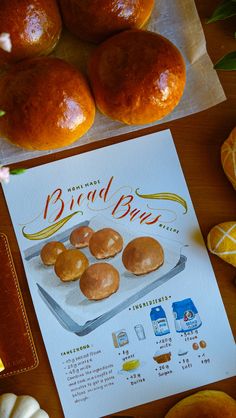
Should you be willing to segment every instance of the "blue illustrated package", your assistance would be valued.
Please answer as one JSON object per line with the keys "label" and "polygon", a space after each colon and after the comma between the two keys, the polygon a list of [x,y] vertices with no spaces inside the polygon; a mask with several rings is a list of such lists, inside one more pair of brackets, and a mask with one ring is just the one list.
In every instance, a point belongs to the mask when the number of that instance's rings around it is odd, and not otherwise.
{"label": "blue illustrated package", "polygon": [[172,305],[173,312],[175,321],[175,327],[177,332],[186,332],[194,330],[200,327],[202,323],[202,322],[199,315],[195,305],[194,304],[191,298],[188,298],[181,301],[174,302]]}
{"label": "blue illustrated package", "polygon": [[164,309],[160,306],[156,306],[151,309],[150,316],[152,323],[153,329],[156,336],[161,336],[170,333],[170,332],[166,316]]}

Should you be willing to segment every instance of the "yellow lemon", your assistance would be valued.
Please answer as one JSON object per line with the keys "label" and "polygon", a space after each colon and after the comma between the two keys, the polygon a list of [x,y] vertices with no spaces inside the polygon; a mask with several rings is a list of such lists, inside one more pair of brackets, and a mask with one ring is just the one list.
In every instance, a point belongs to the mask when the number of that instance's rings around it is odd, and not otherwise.
{"label": "yellow lemon", "polygon": [[207,245],[210,252],[218,256],[235,267],[236,267],[236,221],[234,222],[228,222],[222,223],[213,227],[210,231],[207,238]]}
{"label": "yellow lemon", "polygon": [[226,175],[232,184],[235,190],[236,188],[236,126],[232,131],[229,136],[222,145],[221,150],[221,160],[224,171]]}

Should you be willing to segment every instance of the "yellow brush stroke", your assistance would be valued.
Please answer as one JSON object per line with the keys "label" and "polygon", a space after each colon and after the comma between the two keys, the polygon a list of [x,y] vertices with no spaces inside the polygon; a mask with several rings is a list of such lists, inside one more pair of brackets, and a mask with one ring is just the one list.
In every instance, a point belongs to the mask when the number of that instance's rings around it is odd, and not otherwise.
{"label": "yellow brush stroke", "polygon": [[65,217],[56,223],[40,231],[31,234],[24,232],[25,226],[22,229],[22,233],[24,237],[30,240],[41,240],[47,238],[51,236],[60,229],[75,215],[79,213],[83,214],[83,212],[81,211],[77,211]]}
{"label": "yellow brush stroke", "polygon": [[138,191],[140,189],[136,189],[135,191],[136,195],[140,197],[140,198],[151,199],[167,200],[174,201],[180,204],[184,207],[185,211],[184,214],[187,213],[188,209],[186,201],[180,196],[176,194],[164,192],[163,193],[145,194],[139,194]]}
{"label": "yellow brush stroke", "polygon": [[5,368],[2,360],[1,359],[0,357],[0,372],[2,372]]}

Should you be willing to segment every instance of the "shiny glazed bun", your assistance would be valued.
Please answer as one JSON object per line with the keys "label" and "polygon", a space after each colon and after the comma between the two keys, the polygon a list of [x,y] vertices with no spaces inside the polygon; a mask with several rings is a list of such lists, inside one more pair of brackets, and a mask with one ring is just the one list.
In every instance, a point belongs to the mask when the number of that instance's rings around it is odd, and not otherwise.
{"label": "shiny glazed bun", "polygon": [[122,261],[126,269],[132,273],[136,275],[140,275],[148,273],[155,270],[163,264],[164,260],[164,253],[162,247],[158,241],[151,237],[138,237],[128,243],[123,252],[122,257]]}
{"label": "shiny glazed bun", "polygon": [[99,259],[105,259],[114,256],[122,250],[123,246],[123,240],[120,234],[116,231],[111,228],[105,228],[95,232],[92,236],[89,242],[89,248],[92,255]]}
{"label": "shiny glazed bun", "polygon": [[77,248],[80,248],[87,247],[89,243],[89,241],[94,232],[93,229],[87,226],[80,226],[72,231],[70,235],[70,243]]}
{"label": "shiny glazed bun", "polygon": [[63,281],[71,281],[79,279],[89,264],[87,257],[79,250],[75,249],[67,249],[58,256],[56,260],[54,268],[55,272],[59,278]]}
{"label": "shiny glazed bun", "polygon": [[70,31],[85,41],[96,42],[94,43],[100,42],[112,35],[123,30],[135,28],[140,28],[146,23],[150,16],[154,5],[154,0],[82,0],[60,0],[62,16],[65,24]]}
{"label": "shiny glazed bun", "polygon": [[0,49],[0,66],[6,63],[12,63],[23,59],[40,55],[45,55],[50,53],[58,42],[61,31],[61,20],[56,0],[0,0],[0,32],[9,33],[12,44],[12,51],[9,53]]}
{"label": "shiny glazed bun", "polygon": [[185,66],[183,59],[178,49],[168,40],[159,34],[147,31],[137,30],[128,30],[110,38],[97,47],[92,54],[89,64],[89,76],[98,109],[104,114],[113,119],[132,125],[147,124],[161,119],[172,111],[179,102],[183,93],[186,79]]}
{"label": "shiny glazed bun", "polygon": [[120,279],[119,276],[119,272],[111,264],[107,263],[95,263],[87,268],[81,277],[80,282],[80,288],[82,292],[88,299],[95,300],[100,300],[106,298],[117,291],[119,287],[119,283]]}
{"label": "shiny glazed bun", "polygon": [[204,390],[196,393],[183,399],[175,405],[169,411],[165,416],[165,418],[203,418],[207,417],[212,418],[236,418],[236,401],[231,397],[227,394],[221,391],[209,390]]}
{"label": "shiny glazed bun", "polygon": [[64,147],[72,143],[88,131],[94,121],[95,111],[95,106],[87,83],[82,74],[71,65],[60,59],[52,57],[41,57],[23,61],[13,66],[0,80],[0,109],[5,110],[5,115],[0,118],[0,135],[22,148],[34,150],[47,150]]}
{"label": "shiny glazed bun", "polygon": [[63,252],[66,249],[63,243],[56,241],[52,241],[50,242],[49,242],[43,246],[40,252],[40,256],[43,263],[44,264],[48,266],[53,265],[54,265],[59,254]]}

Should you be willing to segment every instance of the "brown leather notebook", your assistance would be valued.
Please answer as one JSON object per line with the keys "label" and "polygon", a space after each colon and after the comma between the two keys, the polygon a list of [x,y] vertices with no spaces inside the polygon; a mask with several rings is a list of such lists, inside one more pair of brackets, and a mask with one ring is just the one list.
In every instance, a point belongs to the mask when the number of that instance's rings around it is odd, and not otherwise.
{"label": "brown leather notebook", "polygon": [[4,365],[5,369],[0,372],[0,378],[28,371],[38,366],[38,359],[28,320],[21,292],[10,249],[8,240],[5,234],[0,233],[0,358]]}

